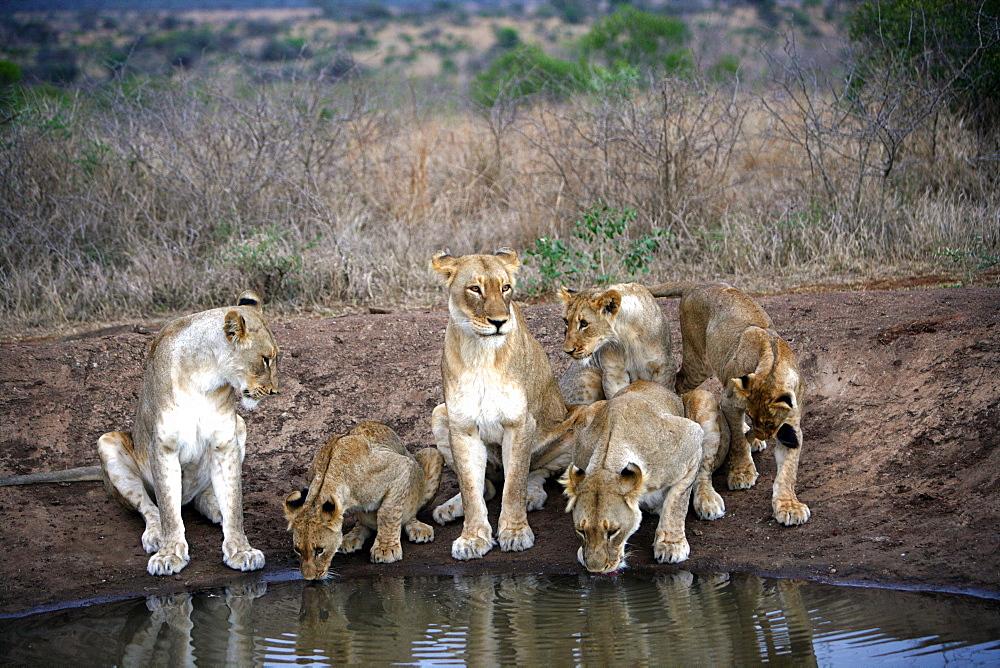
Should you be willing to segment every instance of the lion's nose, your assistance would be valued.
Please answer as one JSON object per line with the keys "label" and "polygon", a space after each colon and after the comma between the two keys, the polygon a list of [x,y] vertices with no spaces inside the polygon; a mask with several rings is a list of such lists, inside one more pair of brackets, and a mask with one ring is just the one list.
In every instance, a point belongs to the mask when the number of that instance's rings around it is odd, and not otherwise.
{"label": "lion's nose", "polygon": [[506,324],[507,318],[499,319],[488,318],[487,321],[496,328],[498,332],[504,324]]}

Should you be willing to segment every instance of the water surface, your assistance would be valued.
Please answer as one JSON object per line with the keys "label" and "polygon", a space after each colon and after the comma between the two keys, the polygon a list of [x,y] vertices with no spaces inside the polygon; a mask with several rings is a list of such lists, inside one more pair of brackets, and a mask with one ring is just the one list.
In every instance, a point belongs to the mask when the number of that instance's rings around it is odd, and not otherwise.
{"label": "water surface", "polygon": [[519,576],[331,580],[322,583],[288,582],[100,605],[0,622],[0,664],[165,665],[391,664],[657,665],[725,665],[770,662],[822,665],[883,662],[926,665],[961,664],[1000,665],[1000,601],[954,595],[828,586],[742,575],[694,575],[682,572],[656,576],[623,574],[608,578]]}

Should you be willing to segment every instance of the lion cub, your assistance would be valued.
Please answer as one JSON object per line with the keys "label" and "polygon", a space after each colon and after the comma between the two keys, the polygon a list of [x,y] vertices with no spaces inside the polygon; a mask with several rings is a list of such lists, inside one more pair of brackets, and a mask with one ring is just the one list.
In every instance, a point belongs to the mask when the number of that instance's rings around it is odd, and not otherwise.
{"label": "lion cub", "polygon": [[637,380],[654,381],[673,389],[676,372],[669,324],[655,299],[646,287],[638,283],[624,283],[574,293],[563,287],[560,294],[564,304],[564,320],[566,327],[564,352],[577,360],[560,382],[566,401],[571,404],[587,404],[616,395],[618,391]]}
{"label": "lion cub", "polygon": [[153,575],[177,574],[190,560],[181,513],[181,506],[190,503],[210,520],[223,526],[223,563],[232,568],[245,571],[261,569],[265,562],[263,553],[251,547],[244,532],[241,484],[241,469],[245,454],[246,424],[236,410],[238,400],[249,410],[265,397],[277,393],[277,345],[263,315],[259,296],[250,290],[240,294],[237,306],[213,309],[179,318],[166,325],[151,344],[132,431],[114,431],[103,434],[97,444],[102,476],[109,494],[127,508],[141,512],[146,525],[141,544],[151,555],[146,570]]}
{"label": "lion cub", "polygon": [[[310,469],[308,488],[293,492],[285,499],[285,511],[303,578],[322,579],[327,576],[332,558],[336,552],[350,553],[359,550],[374,529],[377,533],[370,555],[374,563],[391,563],[402,559],[400,529],[405,529],[408,539],[416,543],[431,542],[435,536],[433,528],[415,518],[417,512],[436,495],[442,472],[442,456],[433,448],[424,448],[413,455],[408,452],[396,433],[386,425],[366,421],[345,434],[334,436],[320,451]],[[355,527],[345,536],[342,531],[345,512],[356,518]]]}
{"label": "lion cub", "polygon": [[[730,489],[744,489],[754,486],[758,476],[750,448],[762,449],[766,440],[777,438],[774,454],[778,469],[772,492],[772,506],[775,519],[784,526],[802,524],[810,518],[810,508],[796,499],[795,484],[802,443],[801,420],[803,405],[803,381],[794,355],[787,343],[777,334],[767,313],[747,295],[734,287],[723,283],[681,283],[654,286],[650,292],[657,297],[681,297],[679,318],[682,337],[682,365],[675,385],[679,393],[694,389],[713,374],[723,386],[721,405],[730,436],[728,485]],[[754,443],[744,436],[744,414],[749,420]]]}
{"label": "lion cub", "polygon": [[653,545],[654,556],[659,563],[676,563],[688,559],[690,548],[685,535],[685,518],[693,484],[701,466],[703,431],[699,424],[684,417],[684,408],[678,396],[658,383],[638,380],[609,400],[596,403],[587,408],[587,424],[579,433],[572,462],[560,480],[569,499],[566,510],[572,513],[575,529],[580,541],[578,561],[592,573],[611,573],[625,566],[625,546],[628,539],[640,526],[642,508],[660,514]]}

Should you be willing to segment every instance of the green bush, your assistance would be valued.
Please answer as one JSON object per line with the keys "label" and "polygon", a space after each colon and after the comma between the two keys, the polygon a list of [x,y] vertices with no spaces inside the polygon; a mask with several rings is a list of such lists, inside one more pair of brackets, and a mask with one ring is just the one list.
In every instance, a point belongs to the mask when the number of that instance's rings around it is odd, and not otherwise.
{"label": "green bush", "polygon": [[470,95],[476,103],[485,106],[492,106],[499,100],[519,101],[542,94],[554,97],[562,97],[573,92],[587,89],[590,81],[589,73],[584,66],[547,55],[539,47],[525,45],[505,53],[494,60],[486,71],[476,76],[470,84]]}
{"label": "green bush", "polygon": [[604,284],[648,273],[655,253],[659,250],[661,240],[670,236],[668,231],[660,229],[632,238],[628,235],[637,215],[635,210],[628,208],[621,210],[599,203],[590,209],[575,225],[571,233],[572,242],[546,237],[536,238],[531,247],[526,250],[526,264],[537,265],[541,279],[527,279],[523,284],[529,294],[547,291],[568,281]]}
{"label": "green bush", "polygon": [[659,73],[683,70],[682,64],[690,59],[690,53],[683,47],[691,35],[685,24],[671,18],[643,12],[626,5],[611,15],[595,23],[589,32],[580,39],[579,46],[585,60],[614,69],[629,65],[648,71]]}
{"label": "green bush", "polygon": [[12,85],[21,81],[22,75],[19,66],[15,63],[5,60],[0,60],[0,88]]}
{"label": "green bush", "polygon": [[498,47],[505,50],[513,49],[521,44],[520,36],[516,29],[509,27],[497,27],[493,29],[496,38]]}
{"label": "green bush", "polygon": [[858,5],[849,22],[849,35],[862,49],[860,66],[862,78],[866,69],[876,68],[886,61],[901,62],[932,82],[948,85],[955,103],[985,121],[995,118],[1000,111],[1000,0],[866,0]]}

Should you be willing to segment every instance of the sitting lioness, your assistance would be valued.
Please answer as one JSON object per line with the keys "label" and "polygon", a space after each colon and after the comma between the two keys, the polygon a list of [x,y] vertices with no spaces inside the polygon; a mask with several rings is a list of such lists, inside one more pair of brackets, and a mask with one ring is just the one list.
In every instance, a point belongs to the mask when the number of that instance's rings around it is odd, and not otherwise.
{"label": "sitting lioness", "polygon": [[[723,283],[681,283],[651,287],[652,295],[659,297],[681,297],[679,318],[682,337],[682,365],[677,377],[677,392],[692,390],[713,375],[723,384],[721,408],[727,423],[730,441],[728,483],[730,489],[744,489],[754,486],[758,476],[750,449],[762,449],[766,440],[777,438],[774,453],[778,471],[773,485],[772,504],[774,518],[783,525],[800,525],[810,518],[809,507],[796,499],[795,485],[802,442],[800,423],[803,405],[803,381],[791,348],[776,332],[767,313],[747,295],[734,287]],[[754,444],[745,435],[744,413],[749,420]]]}
{"label": "sitting lioness", "polygon": [[246,424],[236,412],[237,399],[247,408],[253,408],[261,398],[277,393],[277,346],[262,312],[260,297],[250,290],[241,294],[236,307],[218,308],[180,318],[167,324],[152,342],[131,432],[114,431],[103,434],[96,443],[107,492],[125,506],[142,514],[146,525],[141,544],[151,556],[146,570],[153,575],[167,575],[179,572],[190,561],[180,507],[188,503],[223,529],[223,562],[232,568],[248,572],[264,566],[264,554],[250,546],[243,529],[241,471],[245,453]]}
{"label": "sitting lioness", "polygon": [[[433,499],[438,489],[442,471],[442,456],[433,448],[420,449],[415,455],[409,453],[395,432],[387,426],[376,422],[364,422],[346,434],[334,436],[320,451],[310,469],[308,488],[290,493],[285,500],[285,512],[303,577],[310,580],[326,578],[335,552],[351,553],[360,549],[373,530],[378,531],[370,555],[374,563],[391,563],[402,559],[400,532],[404,528],[410,541],[418,543],[431,542],[434,537],[434,528],[416,519],[417,512]],[[345,537],[342,532],[345,513],[353,515],[357,523]]]}
{"label": "sitting lioness", "polygon": [[580,541],[578,560],[589,572],[607,574],[625,566],[625,543],[640,525],[642,508],[660,514],[653,545],[654,558],[661,563],[676,563],[688,559],[690,548],[685,533],[685,519],[694,481],[701,465],[703,430],[697,423],[684,417],[684,410],[680,397],[658,383],[638,380],[609,400],[595,403],[588,408],[587,425],[578,433],[573,459],[561,479],[569,499],[566,510],[572,513],[575,529]]}
{"label": "sitting lioness", "polygon": [[564,320],[566,327],[564,352],[577,360],[560,382],[567,404],[589,404],[598,400],[612,397],[632,382],[639,380],[658,382],[669,388],[674,389],[676,372],[669,323],[653,296],[646,287],[638,283],[625,283],[575,293],[563,288],[560,295],[564,303]]}
{"label": "sitting lioness", "polygon": [[485,502],[494,487],[485,479],[488,462],[503,472],[504,482],[498,529],[499,544],[504,551],[521,551],[533,546],[535,537],[527,521],[526,510],[541,508],[545,500],[544,479],[564,468],[570,459],[567,441],[559,436],[566,428],[567,411],[544,350],[529,331],[519,308],[512,300],[518,257],[512,249],[502,249],[494,255],[468,255],[456,258],[439,251],[431,258],[431,269],[444,277],[450,315],[446,331],[441,365],[445,403],[433,412],[434,433],[438,447],[458,478],[460,493],[434,510],[433,518],[440,524],[464,515],[463,533],[452,543],[452,557],[462,560],[482,557],[495,545]]}

